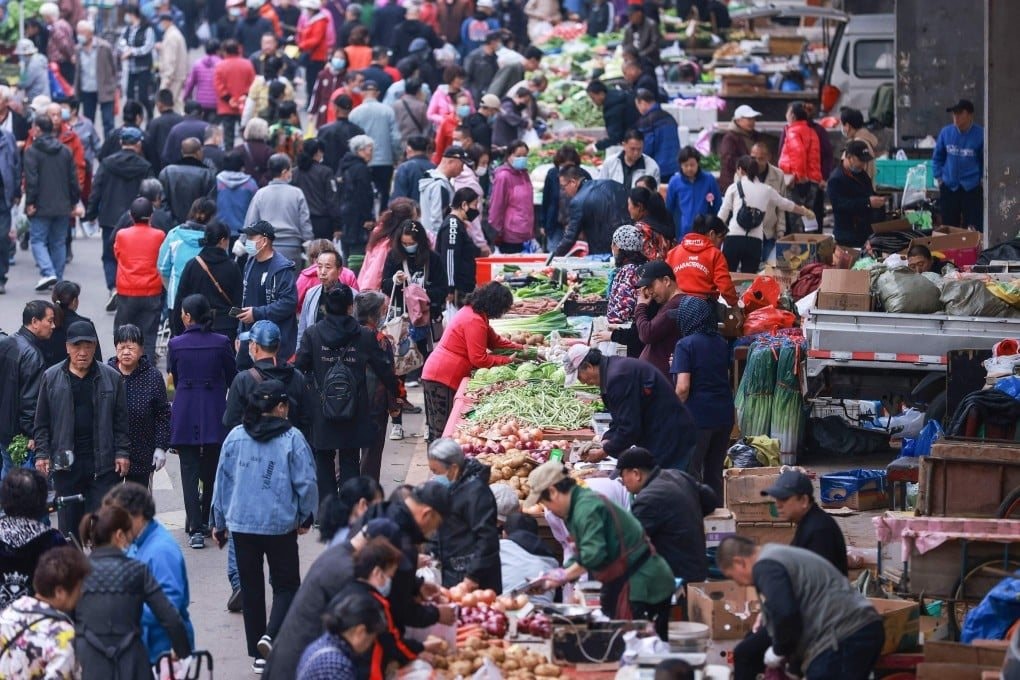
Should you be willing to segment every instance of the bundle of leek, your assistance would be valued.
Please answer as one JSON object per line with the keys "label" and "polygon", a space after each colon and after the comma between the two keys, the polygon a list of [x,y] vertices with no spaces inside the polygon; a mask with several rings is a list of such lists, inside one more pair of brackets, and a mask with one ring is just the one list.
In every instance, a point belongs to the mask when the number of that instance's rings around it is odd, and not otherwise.
{"label": "bundle of leek", "polygon": [[758,341],[751,346],[746,367],[736,397],[736,405],[739,428],[742,436],[748,437],[762,435],[769,435],[772,412],[773,395],[776,381],[776,357],[772,343]]}
{"label": "bundle of leek", "polygon": [[805,422],[805,411],[798,378],[799,360],[801,356],[800,345],[785,339],[781,345],[776,370],[776,380],[771,415],[771,436],[780,441],[780,453],[785,454],[797,454]]}
{"label": "bundle of leek", "polygon": [[562,334],[573,334],[573,329],[564,313],[558,310],[554,310],[536,316],[517,318],[505,318],[489,320],[490,325],[499,335],[506,335],[516,332],[526,332],[530,334],[536,334],[547,335],[557,330]]}

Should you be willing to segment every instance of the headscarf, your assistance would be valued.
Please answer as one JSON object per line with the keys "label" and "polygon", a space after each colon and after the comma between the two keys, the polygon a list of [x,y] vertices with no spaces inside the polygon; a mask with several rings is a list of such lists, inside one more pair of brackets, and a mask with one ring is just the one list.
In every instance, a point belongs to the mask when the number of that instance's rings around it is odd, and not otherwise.
{"label": "headscarf", "polygon": [[642,252],[643,248],[643,239],[639,229],[631,225],[622,225],[615,230],[612,237],[612,243],[617,246],[621,251]]}
{"label": "headscarf", "polygon": [[683,297],[677,309],[677,321],[683,337],[697,333],[712,334],[718,334],[717,317],[714,305],[704,298],[696,296],[688,295]]}

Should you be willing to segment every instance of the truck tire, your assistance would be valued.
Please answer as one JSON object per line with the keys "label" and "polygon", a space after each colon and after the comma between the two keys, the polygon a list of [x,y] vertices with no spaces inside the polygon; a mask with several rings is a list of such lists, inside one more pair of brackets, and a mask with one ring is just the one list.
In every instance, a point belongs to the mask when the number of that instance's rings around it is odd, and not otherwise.
{"label": "truck tire", "polygon": [[937,420],[941,425],[945,426],[945,421],[947,406],[947,393],[944,391],[934,397],[928,405],[925,411],[925,422],[932,420]]}

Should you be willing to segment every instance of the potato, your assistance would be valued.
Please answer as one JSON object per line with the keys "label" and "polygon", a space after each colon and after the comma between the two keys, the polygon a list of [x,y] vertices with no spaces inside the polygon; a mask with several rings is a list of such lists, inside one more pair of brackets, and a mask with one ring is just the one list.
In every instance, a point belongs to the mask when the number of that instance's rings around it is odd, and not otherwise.
{"label": "potato", "polygon": [[560,677],[560,669],[556,665],[543,663],[536,666],[534,670],[535,675],[541,677]]}
{"label": "potato", "polygon": [[519,491],[522,485],[521,480],[518,476],[512,476],[507,479],[510,486],[515,490]]}
{"label": "potato", "polygon": [[466,648],[474,653],[475,651],[483,649],[486,647],[486,643],[482,639],[477,637],[473,637],[467,641]]}
{"label": "potato", "polygon": [[472,663],[472,667],[473,671],[477,671],[483,664],[485,660],[481,657],[476,657]]}
{"label": "potato", "polygon": [[515,474],[520,478],[526,480],[529,476],[530,472],[530,468],[525,466],[520,468]]}
{"label": "potato", "polygon": [[446,656],[434,656],[433,665],[437,670],[443,670],[447,669],[448,665],[448,661]]}
{"label": "potato", "polygon": [[458,661],[449,665],[449,669],[452,674],[457,675],[466,676],[470,675],[473,671],[471,662],[467,661]]}
{"label": "potato", "polygon": [[489,651],[490,658],[498,664],[502,662],[506,659],[505,652],[501,647],[492,647]]}
{"label": "potato", "polygon": [[505,658],[501,665],[503,670],[509,672],[514,671],[520,669],[520,664],[516,659],[512,658]]}

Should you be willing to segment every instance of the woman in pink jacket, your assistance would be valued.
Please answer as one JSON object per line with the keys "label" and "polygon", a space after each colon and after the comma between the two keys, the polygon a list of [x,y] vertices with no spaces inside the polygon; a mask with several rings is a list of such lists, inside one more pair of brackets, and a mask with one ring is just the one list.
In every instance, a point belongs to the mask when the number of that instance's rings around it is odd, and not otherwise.
{"label": "woman in pink jacket", "polygon": [[382,273],[392,240],[399,225],[408,220],[420,220],[419,204],[409,198],[402,197],[393,199],[389,204],[389,208],[380,215],[366,246],[366,253],[357,280],[360,291],[381,290]]}
{"label": "woman in pink jacket", "polygon": [[[437,129],[449,114],[454,112],[456,95],[462,91],[466,76],[466,73],[463,68],[457,65],[452,65],[445,68],[443,72],[444,83],[437,87],[430,100],[427,110],[427,117]],[[471,113],[475,112],[476,108],[470,91],[464,90],[469,98]]]}
{"label": "woman in pink jacket", "polygon": [[527,168],[528,147],[523,141],[516,141],[507,146],[507,163],[499,168],[495,173],[489,205],[488,220],[497,234],[497,241],[500,251],[504,253],[520,253],[523,249],[523,244],[534,238],[534,202],[533,187]]}
{"label": "woman in pink jacket", "polygon": [[214,39],[210,39],[205,46],[206,55],[193,65],[187,77],[182,95],[184,100],[193,99],[202,107],[205,121],[213,121],[216,115],[216,107],[218,98],[214,82],[214,68],[221,60],[219,55],[220,43]]}

